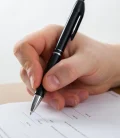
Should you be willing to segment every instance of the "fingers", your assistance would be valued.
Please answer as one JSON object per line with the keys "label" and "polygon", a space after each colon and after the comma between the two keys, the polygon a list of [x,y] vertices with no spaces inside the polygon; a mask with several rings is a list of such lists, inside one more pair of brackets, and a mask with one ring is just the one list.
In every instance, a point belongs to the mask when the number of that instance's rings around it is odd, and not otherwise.
{"label": "fingers", "polygon": [[[42,100],[47,103],[55,109],[58,110],[60,110],[64,108],[65,104],[63,96],[57,92],[52,93],[48,94],[50,93],[46,93],[45,98]],[[33,96],[35,91],[36,90],[32,89],[29,78],[26,71],[22,68],[20,74],[22,81],[26,84],[28,93]]]}
{"label": "fingers", "polygon": [[24,82],[27,87],[28,92],[32,95],[34,94],[34,89],[32,89],[29,78],[26,71],[22,68],[21,67],[20,75],[23,82]]}
{"label": "fingers", "polygon": [[69,88],[65,89],[60,92],[63,97],[64,97],[65,101],[65,106],[67,106],[68,108],[68,106],[72,107],[76,106],[80,103],[87,99],[88,97],[88,92],[86,90],[78,89],[67,89]]}
{"label": "fingers", "polygon": [[49,105],[55,109],[56,110],[62,110],[63,109],[65,105],[65,101],[63,96],[58,92],[55,92],[51,93],[47,92],[43,100],[45,102],[49,104],[47,105]]}
{"label": "fingers", "polygon": [[45,58],[49,58],[50,54],[51,55],[50,51],[54,51],[53,50],[55,47],[58,39],[63,28],[61,26],[55,25],[50,25],[44,28],[39,31],[33,33],[27,36],[21,41],[15,45],[14,50],[15,55],[21,51],[19,50],[22,50],[21,52],[23,52],[22,47],[23,48],[27,45],[28,45],[34,49],[37,54],[37,55],[41,55]]}
{"label": "fingers", "polygon": [[[56,42],[59,37],[61,30],[62,32],[62,27],[53,25],[55,26],[49,26],[45,28],[38,32],[36,32],[28,36],[23,40],[16,44],[16,46],[14,48],[14,53],[20,63],[24,69],[25,69],[30,80],[31,85],[33,89],[38,87],[41,82],[43,71],[44,65],[45,67],[45,62],[48,60],[51,53],[50,52],[55,46]],[[43,58],[39,58],[39,56],[40,54]],[[41,64],[39,63],[42,62]],[[44,58],[44,60],[42,59]]]}
{"label": "fingers", "polygon": [[[88,91],[80,89],[75,89],[71,90],[66,88],[67,89],[62,89],[62,90],[50,93],[48,92],[46,93],[44,98],[43,101],[44,102],[46,103],[52,107],[56,110],[61,110],[65,107],[74,107],[78,105],[80,103],[87,99],[89,94],[88,95]],[[33,95],[33,93],[28,89],[27,89],[30,94]]]}
{"label": "fingers", "polygon": [[60,89],[66,86],[74,81],[79,77],[85,73],[86,71],[85,66],[81,68],[82,65],[85,65],[81,63],[84,63],[84,59],[79,56],[79,55],[76,54],[71,57],[66,59],[65,59],[61,61],[48,71],[45,75],[43,79],[43,84],[46,90],[51,91],[55,91]]}
{"label": "fingers", "polygon": [[42,76],[43,71],[42,66],[40,63],[40,59],[38,55],[37,54],[37,53],[34,48],[29,45],[29,44],[24,43],[19,45],[18,45],[16,49],[16,53],[15,54],[17,58],[26,72],[29,78],[31,85],[31,86],[34,90],[36,86],[37,87],[40,84]]}

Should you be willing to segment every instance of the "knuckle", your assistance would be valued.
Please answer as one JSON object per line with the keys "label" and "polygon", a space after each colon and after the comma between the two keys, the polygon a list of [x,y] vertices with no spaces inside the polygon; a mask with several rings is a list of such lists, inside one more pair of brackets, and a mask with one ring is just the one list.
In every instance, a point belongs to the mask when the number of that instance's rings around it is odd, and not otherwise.
{"label": "knuckle", "polygon": [[23,68],[26,70],[29,70],[32,66],[31,62],[29,60],[25,60],[27,61],[23,64]]}
{"label": "knuckle", "polygon": [[24,49],[24,48],[26,44],[27,43],[23,42],[19,41],[21,42],[16,43],[13,50],[14,55],[17,56],[19,54],[21,54]]}
{"label": "knuckle", "polygon": [[20,42],[19,42],[15,44],[13,51],[13,52],[16,57],[17,54],[20,50]]}

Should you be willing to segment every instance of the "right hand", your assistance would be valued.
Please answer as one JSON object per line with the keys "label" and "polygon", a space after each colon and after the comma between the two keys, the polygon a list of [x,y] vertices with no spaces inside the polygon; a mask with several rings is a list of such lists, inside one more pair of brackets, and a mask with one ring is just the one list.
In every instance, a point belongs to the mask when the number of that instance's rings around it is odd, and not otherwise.
{"label": "right hand", "polygon": [[[89,97],[89,95],[102,93],[105,92],[111,88],[114,87],[118,80],[117,76],[118,71],[116,67],[117,62],[115,56],[114,57],[116,51],[114,50],[113,46],[106,44],[101,43],[89,38],[88,37],[78,33],[73,41],[69,42],[63,54],[62,60],[47,72],[44,77],[43,76],[43,72],[52,53],[55,47],[61,33],[63,27],[55,25],[46,27],[39,31],[29,35],[15,45],[14,49],[14,53],[17,58],[22,66],[21,72],[20,74],[23,81],[26,84],[28,92],[33,95],[36,88],[42,83],[47,92],[43,101],[47,103],[56,109],[60,110],[66,106],[75,106]],[[43,77],[43,81],[41,83],[42,77]],[[112,59],[111,61],[111,57],[113,57]]]}

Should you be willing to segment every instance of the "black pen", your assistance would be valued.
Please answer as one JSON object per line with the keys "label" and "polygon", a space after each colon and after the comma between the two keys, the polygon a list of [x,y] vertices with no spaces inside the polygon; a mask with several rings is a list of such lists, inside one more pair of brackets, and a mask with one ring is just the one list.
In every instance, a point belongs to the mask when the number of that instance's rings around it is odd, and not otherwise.
{"label": "black pen", "polygon": [[[71,14],[61,34],[54,51],[49,61],[46,69],[45,70],[44,74],[56,64],[60,61],[62,53],[63,53],[66,46],[69,40],[73,40],[77,32],[84,15],[85,9],[85,7],[84,0],[77,0],[75,4]],[[30,114],[31,115],[36,109],[44,97],[44,96],[46,92],[41,83],[40,85],[36,90],[35,94],[33,98]]]}

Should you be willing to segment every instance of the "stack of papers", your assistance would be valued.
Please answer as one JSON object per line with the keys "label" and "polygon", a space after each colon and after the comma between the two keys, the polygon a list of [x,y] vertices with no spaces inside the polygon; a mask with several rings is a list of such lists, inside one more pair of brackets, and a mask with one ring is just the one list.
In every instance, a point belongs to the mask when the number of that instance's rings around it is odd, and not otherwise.
{"label": "stack of papers", "polygon": [[110,91],[103,94],[88,97],[90,98],[84,102],[73,108],[65,108],[61,111],[57,111],[48,106],[47,104],[43,103],[39,106],[37,110],[30,117],[30,112],[31,102],[16,103],[12,103],[3,105],[0,105],[0,138],[120,138],[120,95],[117,94],[112,91]]}

